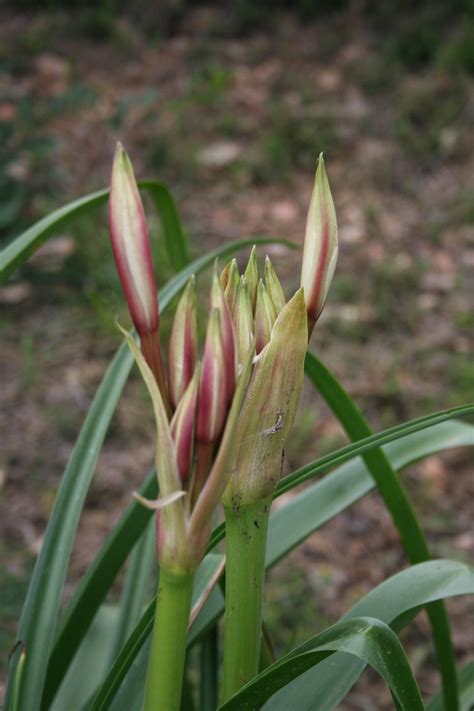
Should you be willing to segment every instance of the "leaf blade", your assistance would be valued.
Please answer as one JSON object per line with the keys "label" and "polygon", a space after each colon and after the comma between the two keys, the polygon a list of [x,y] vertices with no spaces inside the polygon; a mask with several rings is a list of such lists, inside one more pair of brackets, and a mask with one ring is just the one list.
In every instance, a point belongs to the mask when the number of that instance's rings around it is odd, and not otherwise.
{"label": "leaf blade", "polygon": [[[441,560],[417,564],[393,576],[375,588],[360,600],[340,621],[343,622],[366,617],[369,613],[385,624],[392,624],[405,613],[411,610],[416,611],[427,604],[441,598],[474,593],[474,569],[457,561]],[[266,691],[268,702],[262,706],[267,711],[281,711],[288,708],[290,702],[300,711],[308,711],[314,707],[314,694],[317,689],[318,711],[326,711],[335,707],[351,687],[365,666],[365,662],[357,660],[348,661],[346,656],[336,654],[328,661],[320,660],[319,664],[300,676],[305,688],[302,695],[294,682],[282,688],[279,682],[277,664],[267,670]],[[284,659],[299,655],[312,648],[318,635],[291,652]],[[263,683],[257,679],[246,687],[245,696],[257,704],[257,696],[250,693],[252,686],[254,690]],[[243,690],[233,698],[235,704],[240,703],[242,709]],[[270,689],[269,677],[276,670],[277,674]],[[262,707],[260,696],[257,708]],[[402,624],[406,624],[408,618],[404,617]],[[282,689],[275,692],[277,685]]]}
{"label": "leaf blade", "polygon": [[[398,479],[386,456],[380,448],[376,448],[361,455],[370,473],[400,535],[403,546],[411,563],[415,564],[431,558],[430,550],[411,501],[403,485]],[[350,439],[354,442],[371,435],[372,431],[359,408],[330,371],[312,354],[308,352],[305,363],[305,372],[341,423]],[[438,665],[442,677],[446,706],[454,711],[458,709],[457,675],[454,651],[449,620],[443,602],[436,602],[426,609],[431,624]]]}
{"label": "leaf blade", "polygon": [[[371,666],[382,676],[399,702],[401,711],[424,711],[422,699],[404,651],[395,633],[385,623],[370,617],[360,617],[349,620],[342,621],[322,632],[307,643],[304,651],[291,653],[270,667],[220,707],[220,711],[251,711],[262,706],[273,694],[275,690],[285,687],[307,671],[336,651],[355,656]],[[294,697],[292,708],[300,708]]]}

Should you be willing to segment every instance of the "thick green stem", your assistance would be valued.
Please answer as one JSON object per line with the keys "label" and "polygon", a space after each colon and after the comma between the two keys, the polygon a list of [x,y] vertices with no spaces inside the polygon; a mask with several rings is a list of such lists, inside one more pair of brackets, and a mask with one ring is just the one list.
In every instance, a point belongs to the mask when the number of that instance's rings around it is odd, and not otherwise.
{"label": "thick green stem", "polygon": [[258,671],[261,643],[262,612],[266,543],[271,496],[253,504],[225,509],[226,533],[225,613],[223,699],[225,702],[246,683],[255,677]]}
{"label": "thick green stem", "polygon": [[181,698],[186,647],[186,641],[193,586],[194,574],[173,574],[162,569],[160,573],[156,612],[145,690],[144,711],[179,711]]}

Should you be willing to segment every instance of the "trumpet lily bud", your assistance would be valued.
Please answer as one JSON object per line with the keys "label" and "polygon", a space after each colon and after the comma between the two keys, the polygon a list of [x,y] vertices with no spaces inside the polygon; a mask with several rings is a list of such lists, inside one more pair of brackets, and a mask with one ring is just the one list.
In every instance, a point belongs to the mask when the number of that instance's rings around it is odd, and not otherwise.
{"label": "trumpet lily bud", "polygon": [[253,342],[253,332],[254,326],[253,315],[253,311],[246,278],[242,275],[240,282],[235,311],[234,316],[234,321],[236,334],[237,354],[238,363],[241,364],[245,361],[246,356]]}
{"label": "trumpet lily bud", "polygon": [[276,311],[264,285],[261,279],[258,285],[255,314],[256,348],[257,355],[270,340],[273,325],[277,316]]}
{"label": "trumpet lily bud", "polygon": [[119,276],[133,322],[140,336],[157,331],[159,317],[156,285],[149,239],[144,210],[135,179],[132,166],[127,154],[119,142],[116,148],[112,172],[109,205],[109,224],[112,246]]}
{"label": "trumpet lily bud", "polygon": [[273,304],[276,314],[278,314],[283,308],[286,302],[284,292],[280,282],[271,262],[270,258],[266,254],[265,263],[265,282],[266,290]]}
{"label": "trumpet lily bud", "polygon": [[199,385],[196,438],[199,443],[209,444],[216,442],[220,435],[226,418],[228,400],[227,396],[226,361],[221,333],[221,322],[220,313],[217,308],[213,308],[210,313],[207,330]]}
{"label": "trumpet lily bud", "polygon": [[258,267],[256,253],[256,246],[254,245],[251,251],[250,255],[244,274],[247,281],[249,295],[251,300],[252,312],[254,312],[256,303],[258,283],[259,279],[258,272]]}
{"label": "trumpet lily bud", "polygon": [[227,401],[231,400],[235,387],[236,363],[236,355],[234,326],[230,315],[228,306],[217,272],[217,262],[215,265],[211,290],[211,309],[218,309],[220,317],[221,334],[223,346],[225,362],[226,389]]}
{"label": "trumpet lily bud", "polygon": [[234,453],[231,478],[222,498],[224,506],[238,508],[242,505],[255,503],[272,494],[277,486],[285,442],[293,423],[302,386],[304,373],[304,362],[307,346],[307,318],[303,292],[301,288],[285,306],[278,316],[273,326],[270,342],[257,357],[250,382],[246,392],[234,438]]}
{"label": "trumpet lily bud", "polygon": [[319,160],[307,218],[302,267],[301,284],[304,288],[308,317],[308,330],[310,335],[325,303],[336,265],[338,253],[338,233],[335,209],[324,164],[324,160],[321,153]]}
{"label": "trumpet lily bud", "polygon": [[239,287],[240,279],[238,265],[236,259],[232,259],[226,266],[221,275],[221,283],[228,306],[231,317],[233,317]]}
{"label": "trumpet lily bud", "polygon": [[109,227],[114,256],[119,276],[133,322],[140,337],[142,352],[157,381],[166,408],[169,414],[169,406],[158,333],[159,315],[156,284],[150,245],[144,210],[135,179],[132,166],[127,154],[119,142],[116,148],[112,172],[109,205]]}
{"label": "trumpet lily bud", "polygon": [[196,417],[196,410],[199,380],[199,367],[197,367],[192,379],[178,405],[170,425],[171,432],[175,445],[177,465],[181,482],[184,487],[191,473],[193,456],[193,448]]}
{"label": "trumpet lily bud", "polygon": [[169,342],[168,369],[169,395],[172,408],[176,408],[193,376],[196,362],[197,346],[197,328],[196,305],[195,280],[194,274],[190,279],[180,299],[175,315]]}

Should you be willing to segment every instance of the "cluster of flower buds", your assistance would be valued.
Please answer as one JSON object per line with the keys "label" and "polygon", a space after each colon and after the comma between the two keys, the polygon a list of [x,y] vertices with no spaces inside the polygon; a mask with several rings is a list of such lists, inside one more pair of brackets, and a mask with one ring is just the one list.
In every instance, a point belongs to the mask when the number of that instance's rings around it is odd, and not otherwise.
{"label": "cluster of flower buds", "polygon": [[[322,308],[329,284],[320,261],[326,257],[328,270],[334,269],[337,236],[330,234],[334,210],[321,158],[311,205],[306,239],[326,240],[327,245],[316,249],[305,246],[305,254],[317,262],[313,271],[314,289],[309,283],[312,271],[303,267],[302,288],[286,303],[284,292],[268,256],[265,260],[263,280],[259,276],[255,246],[241,276],[236,259],[230,260],[220,275],[215,262],[209,302],[209,313],[202,355],[199,361],[195,279],[190,278],[178,303],[169,340],[167,370],[163,365],[159,336],[159,314],[151,251],[143,208],[129,159],[119,143],[116,152],[112,175],[109,212],[111,238],[119,275],[140,342],[140,349],[131,335],[124,332],[152,398],[156,421],[158,442],[156,460],[160,497],[154,502],[140,500],[157,511],[157,547],[161,566],[177,571],[193,570],[203,557],[209,539],[212,514],[220,500],[232,506],[257,500],[271,494],[278,481],[284,443],[293,422],[302,384],[309,323],[314,323]],[[329,199],[330,206],[319,204]]]}

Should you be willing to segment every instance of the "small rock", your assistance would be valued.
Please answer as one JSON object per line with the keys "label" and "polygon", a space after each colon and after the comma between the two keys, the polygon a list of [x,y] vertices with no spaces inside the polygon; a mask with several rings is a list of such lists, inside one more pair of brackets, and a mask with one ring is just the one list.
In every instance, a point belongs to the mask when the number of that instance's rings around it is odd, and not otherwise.
{"label": "small rock", "polygon": [[63,264],[72,254],[75,250],[75,242],[72,236],[62,235],[45,243],[32,257],[30,261],[38,267],[47,272],[55,272],[60,270]]}
{"label": "small rock", "polygon": [[12,305],[21,303],[30,297],[33,291],[31,285],[26,282],[18,282],[2,287],[0,290],[0,303]]}
{"label": "small rock", "polygon": [[242,147],[237,142],[221,141],[209,145],[203,148],[198,152],[197,159],[200,164],[209,167],[223,167],[235,161],[240,155],[242,151]]}

